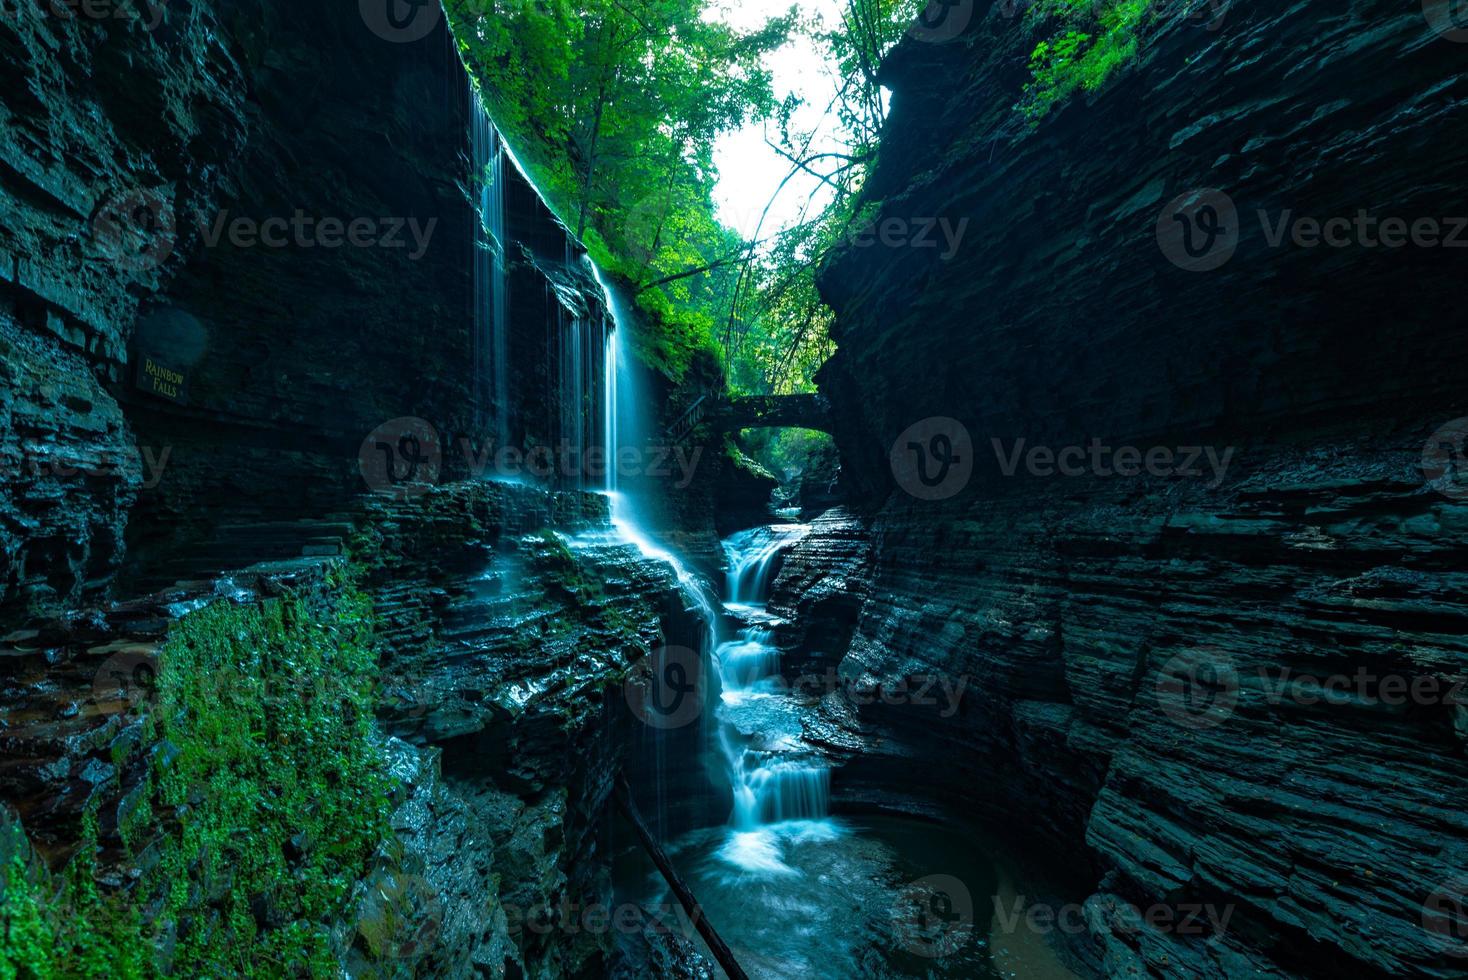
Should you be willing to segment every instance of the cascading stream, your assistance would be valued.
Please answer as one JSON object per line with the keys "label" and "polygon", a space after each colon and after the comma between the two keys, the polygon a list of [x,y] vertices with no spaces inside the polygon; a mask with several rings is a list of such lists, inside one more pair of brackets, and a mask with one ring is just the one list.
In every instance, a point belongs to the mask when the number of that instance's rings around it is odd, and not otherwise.
{"label": "cascading stream", "polygon": [[742,623],[736,638],[720,643],[714,653],[721,685],[717,740],[733,796],[729,838],[718,853],[721,860],[745,873],[772,875],[795,874],[785,859],[785,849],[812,839],[830,839],[838,834],[837,825],[829,820],[829,768],[802,746],[799,709],[781,677],[778,649],[773,645],[772,619],[765,607],[783,555],[809,533],[808,526],[792,524],[757,528],[732,535],[724,544],[728,567],[728,589],[724,607],[729,617]]}
{"label": "cascading stream", "polygon": [[[647,444],[636,402],[634,381],[619,335],[623,317],[618,302],[593,265],[592,270],[603,288],[613,323],[607,334],[603,381],[604,445],[609,462],[603,488],[610,500],[613,524],[619,534],[649,557],[663,560],[673,568],[684,594],[705,625],[701,656],[721,682],[711,761],[724,770],[710,774],[716,784],[727,780],[732,792],[731,835],[723,857],[742,871],[779,874],[791,871],[780,858],[781,840],[803,835],[833,836],[838,832],[829,820],[829,769],[801,748],[798,707],[782,685],[766,604],[782,555],[806,535],[810,528],[796,524],[757,528],[734,535],[724,543],[728,567],[728,594],[720,616],[699,580],[678,557],[653,541],[640,522],[634,497],[618,484],[617,465],[619,451]],[[727,618],[742,624],[737,637],[720,643],[721,623]]]}
{"label": "cascading stream", "polygon": [[[608,289],[607,302],[613,321],[604,339],[606,362],[602,383],[604,447],[611,462],[602,489],[609,495],[615,537],[672,566],[686,601],[704,625],[698,651],[707,675],[719,680],[719,696],[700,716],[699,727],[655,739],[653,825],[665,829],[672,753],[702,752],[712,786],[729,785],[733,804],[726,825],[698,827],[662,841],[707,917],[735,952],[738,962],[754,980],[781,980],[794,976],[823,980],[869,975],[936,980],[999,980],[985,944],[977,942],[941,961],[912,953],[912,892],[903,885],[939,871],[961,875],[980,895],[988,892],[989,866],[955,864],[953,856],[968,844],[940,828],[830,816],[830,770],[804,740],[805,722],[813,708],[810,692],[791,693],[782,677],[774,633],[779,624],[766,607],[784,555],[810,532],[794,522],[740,532],[724,542],[728,587],[722,607],[682,561],[652,539],[638,513],[637,481],[630,470],[618,479],[617,456],[647,448],[656,438],[644,410],[620,325],[628,322]],[[673,900],[659,871],[632,894],[645,907],[666,909]],[[698,940],[691,926],[682,938]],[[662,677],[665,663],[651,665]]]}

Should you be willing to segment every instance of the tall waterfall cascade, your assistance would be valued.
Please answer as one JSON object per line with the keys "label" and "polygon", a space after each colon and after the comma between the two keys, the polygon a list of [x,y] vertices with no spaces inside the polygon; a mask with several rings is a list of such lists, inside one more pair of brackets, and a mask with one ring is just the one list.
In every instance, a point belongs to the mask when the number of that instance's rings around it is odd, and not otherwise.
{"label": "tall waterfall cascade", "polygon": [[482,432],[493,431],[496,449],[510,444],[508,279],[506,274],[505,143],[494,125],[476,87],[470,81],[471,129],[471,185],[476,193],[478,219],[475,223],[473,247],[473,327],[472,346],[475,424]]}

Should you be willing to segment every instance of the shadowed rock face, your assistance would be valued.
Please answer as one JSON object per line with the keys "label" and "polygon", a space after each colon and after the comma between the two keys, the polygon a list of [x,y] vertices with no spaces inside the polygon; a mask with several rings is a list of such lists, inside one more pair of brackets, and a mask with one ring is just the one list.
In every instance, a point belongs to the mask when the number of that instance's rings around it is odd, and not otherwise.
{"label": "shadowed rock face", "polygon": [[[352,975],[465,976],[519,970],[548,977],[596,974],[613,954],[608,936],[525,925],[554,920],[564,901],[582,907],[607,893],[605,804],[624,764],[647,799],[656,760],[628,687],[647,681],[638,671],[655,646],[692,637],[703,626],[686,608],[670,568],[612,534],[603,497],[476,482],[450,485],[409,499],[365,498],[346,516],[357,575],[377,614],[379,735],[392,785],[391,827],[332,929],[335,952]],[[39,875],[42,854],[56,871],[76,848],[86,810],[97,814],[99,880],[108,890],[138,879],[148,848],[125,846],[122,831],[150,798],[155,762],[170,746],[152,742],[153,685],[173,622],[211,603],[258,603],[290,595],[321,611],[340,597],[342,558],[310,557],[255,565],[212,581],[190,582],[142,599],[93,608],[8,638],[0,647],[0,856],[18,848]],[[133,842],[153,840],[168,826],[150,817],[132,825]],[[666,750],[695,759],[685,730]],[[210,911],[189,906],[182,919]]]}
{"label": "shadowed rock face", "polygon": [[[1418,8],[1361,0],[1324,14],[1318,4],[1233,5],[1220,31],[1178,22],[1149,29],[1139,57],[1101,92],[1058,109],[1031,133],[1012,108],[1027,77],[1023,64],[1039,36],[980,2],[969,35],[947,46],[906,41],[886,64],[893,110],[867,196],[879,203],[871,233],[839,255],[822,280],[824,293],[840,314],[834,333],[840,348],[824,379],[845,431],[847,463],[860,487],[880,499],[890,487],[885,456],[900,432],[928,415],[958,415],[987,452],[990,437],[1060,446],[1090,438],[1155,440],[1188,432],[1236,439],[1241,451],[1317,423],[1375,417],[1432,421],[1421,437],[1452,417],[1465,352],[1447,341],[1463,322],[1458,284],[1461,249],[1272,246],[1257,212],[1265,210],[1271,232],[1287,211],[1292,217],[1447,218],[1464,210],[1451,181],[1466,153],[1440,136],[1462,122],[1461,48],[1434,35]],[[1167,259],[1155,234],[1166,204],[1201,187],[1223,190],[1238,210],[1238,250],[1215,272],[1186,272]],[[916,239],[929,220],[964,230],[952,255],[936,226],[926,236],[936,247],[882,244]]]}
{"label": "shadowed rock face", "polygon": [[[1036,36],[980,3],[967,36],[947,46],[904,41],[886,67],[893,112],[869,193],[878,221],[941,216],[968,229],[958,250],[850,246],[827,268],[821,285],[838,312],[838,354],[823,374],[849,483],[866,500],[871,572],[848,591],[862,609],[840,673],[886,684],[933,672],[969,681],[958,713],[872,703],[858,712],[868,748],[835,777],[836,798],[905,804],[882,789],[901,781],[1004,827],[1019,827],[1068,864],[1088,922],[1074,949],[1098,973],[1231,976],[1258,969],[1299,976],[1368,971],[1434,977],[1461,975],[1463,946],[1441,913],[1468,870],[1464,708],[1449,693],[1465,676],[1462,540],[1468,515],[1457,486],[1423,479],[1424,441],[1464,411],[1460,252],[1447,248],[1270,245],[1281,216],[1444,218],[1464,211],[1445,174],[1461,171],[1463,149],[1442,137],[1465,122],[1461,48],[1434,35],[1416,7],[1360,1],[1341,6],[1233,4],[1220,31],[1177,22],[1148,29],[1138,60],[1104,89],[1025,129],[1012,112]],[[1237,207],[1238,250],[1215,271],[1186,271],[1170,261],[1155,231],[1174,199],[1199,187],[1223,190]],[[898,435],[934,415],[957,420],[969,434],[971,472],[940,502],[888,464]],[[1220,474],[1199,453],[1196,476],[1120,476],[1085,457],[1072,477],[1028,451],[1090,445],[1214,449]],[[1139,927],[1116,909],[1208,904],[1233,911],[1224,928]],[[806,559],[838,538],[814,533],[787,559],[787,606],[799,601]]]}
{"label": "shadowed rock face", "polygon": [[191,227],[215,207],[224,166],[244,143],[244,93],[239,64],[218,41],[219,19],[209,10],[195,9],[151,33],[134,20],[51,16],[46,5],[20,4],[0,16],[0,308],[0,345],[5,363],[0,422],[8,442],[0,475],[0,609],[7,618],[98,596],[119,565],[126,513],[146,477],[113,384],[124,376],[133,324],[143,299],[166,284],[181,263],[171,234],[129,234],[133,216],[153,229]]}
{"label": "shadowed rock face", "polygon": [[[332,516],[363,488],[357,457],[366,436],[391,419],[419,416],[432,424],[441,444],[445,481],[493,466],[497,447],[473,420],[474,313],[468,83],[442,23],[419,39],[384,40],[356,4],[303,6],[273,1],[251,4],[175,3],[153,30],[150,18],[90,17],[63,4],[24,4],[0,21],[0,338],[7,364],[0,419],[15,436],[0,469],[0,618],[15,623],[100,597],[127,557],[125,589],[136,594],[252,561],[298,555],[324,534],[312,527],[286,542],[284,524]],[[598,322],[604,303],[574,241],[510,165],[505,169],[511,441],[519,446],[556,444],[562,390],[554,366],[560,330],[572,316]],[[270,546],[243,552],[240,527],[254,528]]]}

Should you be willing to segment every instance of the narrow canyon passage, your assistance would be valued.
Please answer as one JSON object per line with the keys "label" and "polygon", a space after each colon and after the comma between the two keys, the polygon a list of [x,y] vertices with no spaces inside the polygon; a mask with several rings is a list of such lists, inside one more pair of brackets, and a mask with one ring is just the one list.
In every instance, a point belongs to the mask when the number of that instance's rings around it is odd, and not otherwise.
{"label": "narrow canyon passage", "polygon": [[1468,21],[1450,0],[1032,0],[358,0],[101,0],[0,4],[0,979],[634,980],[1175,980],[1468,977],[1468,319],[1462,297],[1468,229]]}

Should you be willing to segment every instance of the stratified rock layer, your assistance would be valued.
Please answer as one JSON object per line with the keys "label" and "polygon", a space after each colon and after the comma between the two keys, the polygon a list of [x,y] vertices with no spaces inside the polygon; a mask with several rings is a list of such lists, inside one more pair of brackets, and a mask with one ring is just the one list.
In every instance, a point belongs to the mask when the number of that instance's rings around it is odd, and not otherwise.
{"label": "stratified rock layer", "polygon": [[98,883],[109,893],[137,880],[148,850],[123,843],[151,840],[160,827],[136,821],[151,767],[169,748],[147,744],[153,677],[174,621],[213,602],[257,603],[279,595],[330,601],[346,568],[374,602],[381,667],[378,712],[382,749],[393,784],[391,827],[332,932],[335,949],[351,976],[502,976],[519,970],[551,978],[604,969],[613,952],[608,931],[568,928],[559,911],[607,901],[610,891],[606,807],[614,780],[625,764],[637,774],[649,767],[637,754],[641,729],[628,688],[644,682],[636,670],[665,639],[702,628],[688,614],[671,570],[610,533],[604,498],[479,482],[363,499],[349,516],[351,559],[320,557],[265,563],[217,579],[186,582],[157,595],[96,609],[9,636],[0,648],[0,804],[15,810],[33,846],[59,869],[77,848],[86,811],[95,812],[102,847]]}
{"label": "stratified rock layer", "polygon": [[[877,700],[857,711],[867,749],[835,776],[837,799],[909,806],[885,789],[899,782],[1022,837],[1066,865],[1088,926],[1073,950],[1090,970],[1114,976],[1343,975],[1462,976],[1461,897],[1468,857],[1464,708],[1452,692],[1465,677],[1465,493],[1453,477],[1454,433],[1435,434],[1464,411],[1460,253],[1447,248],[1271,245],[1267,234],[1284,216],[1442,218],[1462,210],[1444,174],[1461,171],[1463,147],[1443,137],[1468,119],[1460,47],[1436,35],[1418,9],[1366,2],[1230,6],[1220,29],[1166,17],[1144,27],[1139,55],[1100,92],[1073,100],[1031,129],[1016,116],[1029,50],[1054,27],[1002,4],[977,4],[967,35],[948,45],[905,40],[886,67],[893,113],[869,192],[877,223],[942,218],[968,229],[956,252],[874,243],[846,248],[823,274],[840,350],[824,374],[849,484],[862,496],[873,542],[859,622],[840,668],[848,683],[894,687],[932,674],[965,684],[959,710]],[[1156,230],[1173,198],[1204,186],[1225,191],[1239,210],[1237,253],[1213,272],[1183,271],[1160,248]],[[930,417],[957,420],[973,442],[947,500],[888,462],[900,433]],[[1054,454],[1095,441],[1107,447],[1213,447],[1222,473],[1118,476],[1114,456],[1060,476]],[[1230,911],[1226,922],[1185,930],[1175,920],[1185,904]],[[807,567],[799,551],[831,546],[830,536],[811,536],[787,562],[787,578]],[[1125,911],[1170,908],[1174,922],[1144,925]],[[1449,473],[1423,472],[1424,442]],[[938,454],[931,427],[913,441]]]}

